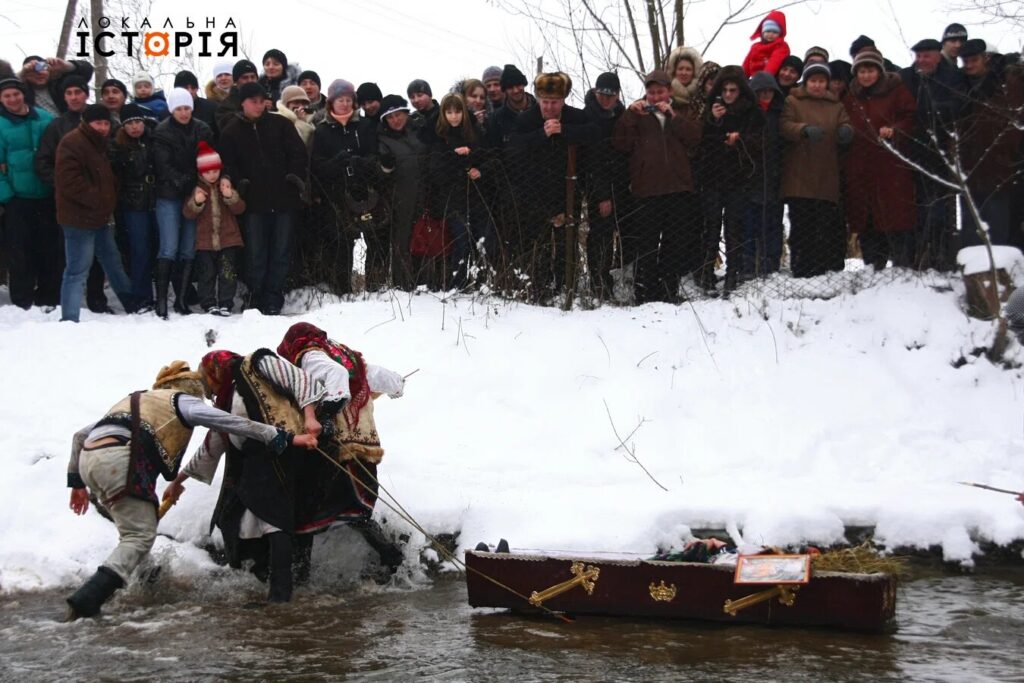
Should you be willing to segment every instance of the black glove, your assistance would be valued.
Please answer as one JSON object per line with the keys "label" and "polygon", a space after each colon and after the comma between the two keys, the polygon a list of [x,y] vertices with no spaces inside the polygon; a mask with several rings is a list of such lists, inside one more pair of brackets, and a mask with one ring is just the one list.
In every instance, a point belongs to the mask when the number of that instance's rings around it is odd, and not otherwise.
{"label": "black glove", "polygon": [[820,126],[812,125],[805,125],[801,132],[801,136],[813,142],[820,142],[825,136],[824,130]]}
{"label": "black glove", "polygon": [[306,185],[302,178],[293,173],[288,173],[285,177],[285,181],[296,187],[301,197],[305,193]]}
{"label": "black glove", "polygon": [[243,179],[234,186],[238,194],[238,195],[244,199],[251,181],[247,179]]}
{"label": "black glove", "polygon": [[396,166],[397,162],[396,156],[390,152],[386,152],[380,155],[380,163],[383,169],[393,170]]}
{"label": "black glove", "polygon": [[853,127],[847,124],[842,124],[837,131],[837,139],[840,145],[848,145],[853,141],[854,133]]}
{"label": "black glove", "polygon": [[292,444],[295,435],[280,428],[277,428],[277,434],[270,443],[269,446],[276,455],[282,455]]}

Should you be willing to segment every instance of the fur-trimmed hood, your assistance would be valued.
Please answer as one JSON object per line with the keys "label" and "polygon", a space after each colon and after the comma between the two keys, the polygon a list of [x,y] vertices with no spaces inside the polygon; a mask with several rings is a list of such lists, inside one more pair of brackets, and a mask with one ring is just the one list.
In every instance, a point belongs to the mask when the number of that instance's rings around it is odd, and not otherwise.
{"label": "fur-trimmed hood", "polygon": [[[672,98],[680,103],[687,103],[699,98],[699,78],[704,63],[700,52],[693,47],[681,46],[672,50],[665,62],[665,69],[672,79]],[[688,86],[683,86],[674,76],[678,62],[684,58],[689,60],[694,66],[694,78]]]}
{"label": "fur-trimmed hood", "polygon": [[731,81],[737,84],[740,91],[738,99],[730,108],[739,111],[756,106],[757,97],[750,87],[745,73],[742,67],[735,65],[729,65],[721,68],[715,80],[711,91],[706,99],[706,110],[710,113],[711,105],[715,99],[720,96],[725,83]]}
{"label": "fur-trimmed hood", "polygon": [[212,102],[221,102],[229,96],[231,90],[224,92],[218,89],[216,85],[215,80],[211,79],[205,86],[204,90],[206,98]]}

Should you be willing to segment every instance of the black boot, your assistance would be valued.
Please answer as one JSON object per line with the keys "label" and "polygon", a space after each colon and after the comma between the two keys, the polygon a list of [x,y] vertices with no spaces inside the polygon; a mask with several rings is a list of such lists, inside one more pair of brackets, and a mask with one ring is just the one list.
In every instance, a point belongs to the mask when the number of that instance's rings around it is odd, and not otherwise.
{"label": "black boot", "polygon": [[103,604],[116,590],[124,586],[124,582],[116,572],[104,566],[100,566],[94,575],[66,600],[69,606],[67,621],[72,621],[81,617],[92,617],[98,615]]}
{"label": "black boot", "polygon": [[308,584],[311,573],[312,550],[314,537],[312,534],[298,534],[294,540],[292,568],[295,585],[300,586]]}
{"label": "black boot", "polygon": [[192,259],[178,262],[179,268],[174,277],[174,284],[176,297],[174,309],[178,314],[187,315],[191,313],[187,300],[187,295],[188,289],[191,283]]}
{"label": "black boot", "polygon": [[292,560],[292,537],[284,532],[275,532],[267,536],[269,543],[270,569],[268,602],[290,602],[293,591]]}
{"label": "black boot", "polygon": [[155,311],[158,316],[166,320],[168,317],[168,309],[167,302],[172,271],[174,265],[174,261],[167,259],[158,259],[156,270],[156,292]]}

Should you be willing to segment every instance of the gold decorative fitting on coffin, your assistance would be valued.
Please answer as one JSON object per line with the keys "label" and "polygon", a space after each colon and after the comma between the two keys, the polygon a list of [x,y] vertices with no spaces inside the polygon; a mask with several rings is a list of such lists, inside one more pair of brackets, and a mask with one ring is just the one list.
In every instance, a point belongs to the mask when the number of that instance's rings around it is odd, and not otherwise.
{"label": "gold decorative fitting on coffin", "polygon": [[670,602],[677,596],[677,589],[675,584],[666,585],[663,579],[657,586],[652,581],[649,586],[649,592],[653,600],[660,602]]}
{"label": "gold decorative fitting on coffin", "polygon": [[550,587],[544,590],[532,592],[529,599],[529,604],[540,607],[542,603],[570,590],[578,586],[582,586],[588,595],[592,595],[595,585],[600,573],[600,569],[589,565],[584,568],[584,563],[576,561],[571,564],[570,571],[574,578]]}
{"label": "gold decorative fitting on coffin", "polygon": [[756,593],[735,600],[726,600],[723,607],[724,612],[733,616],[739,611],[768,600],[778,596],[780,603],[786,606],[792,606],[795,601],[795,594],[799,587],[798,585],[778,585],[773,588]]}

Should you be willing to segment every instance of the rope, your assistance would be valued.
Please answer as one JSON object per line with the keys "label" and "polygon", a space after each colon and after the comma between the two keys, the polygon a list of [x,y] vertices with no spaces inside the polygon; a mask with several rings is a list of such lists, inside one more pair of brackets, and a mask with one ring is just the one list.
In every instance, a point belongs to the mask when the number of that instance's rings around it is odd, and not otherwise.
{"label": "rope", "polygon": [[[467,565],[444,547],[434,536],[427,532],[380,482],[374,474],[357,458],[353,459],[370,479],[393,501],[394,505],[382,498],[364,482],[353,474],[320,448],[316,446],[315,450],[337,468],[346,474],[354,483],[363,488],[422,534],[435,548],[440,554],[457,567],[461,568],[465,572],[471,572],[521,599],[529,605],[529,598],[521,593],[491,576]],[[537,605],[540,609],[566,623],[572,623],[571,619],[542,605]]]}

